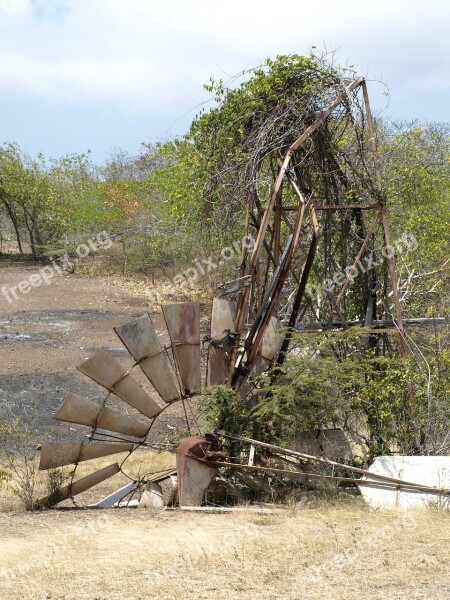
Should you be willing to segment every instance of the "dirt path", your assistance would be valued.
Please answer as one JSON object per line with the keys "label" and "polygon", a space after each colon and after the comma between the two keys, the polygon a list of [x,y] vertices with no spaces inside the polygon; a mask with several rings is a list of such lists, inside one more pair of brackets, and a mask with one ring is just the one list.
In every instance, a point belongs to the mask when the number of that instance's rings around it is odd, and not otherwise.
{"label": "dirt path", "polygon": [[[145,296],[135,297],[111,277],[79,277],[67,273],[53,278],[50,284],[43,284],[24,294],[16,292],[17,300],[9,290],[38,272],[40,267],[34,263],[16,260],[5,256],[0,258],[0,288],[7,292],[0,294],[0,415],[5,416],[8,411],[24,416],[38,435],[48,431],[53,438],[81,438],[68,425],[55,422],[51,417],[69,391],[100,399],[105,396],[103,390],[76,371],[76,367],[102,345],[111,350],[117,359],[128,361],[129,356],[114,332],[113,327],[139,316],[149,310]],[[156,328],[163,327],[161,315],[153,310],[152,319]],[[170,437],[171,431],[163,422],[158,435],[163,438]]]}

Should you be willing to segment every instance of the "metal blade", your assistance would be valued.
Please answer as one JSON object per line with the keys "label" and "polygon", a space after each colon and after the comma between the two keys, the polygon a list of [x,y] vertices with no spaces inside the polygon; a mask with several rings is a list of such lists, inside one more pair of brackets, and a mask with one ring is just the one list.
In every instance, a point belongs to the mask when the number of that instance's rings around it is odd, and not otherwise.
{"label": "metal blade", "polygon": [[282,326],[280,320],[275,317],[271,317],[271,318],[263,337],[260,348],[258,353],[265,359],[268,361],[272,361],[278,354],[281,348],[283,341],[283,337],[280,331]]}
{"label": "metal blade", "polygon": [[131,482],[113,493],[107,496],[101,500],[96,503],[88,506],[91,508],[111,508],[114,504],[118,503],[125,497],[131,493],[135,487],[135,483]]}
{"label": "metal blade", "polygon": [[252,382],[255,378],[268,370],[272,361],[278,354],[281,348],[284,339],[281,330],[281,321],[275,317],[272,317],[265,331],[260,347],[256,356],[249,376],[245,377],[240,388],[242,396],[246,396],[252,390],[253,386]]}
{"label": "metal blade", "polygon": [[54,493],[39,500],[34,504],[37,506],[52,506],[68,498],[79,494],[91,488],[120,472],[119,464],[115,463],[84,477],[73,483],[61,488]]}
{"label": "metal blade", "polygon": [[229,331],[234,331],[236,312],[236,302],[225,299],[215,298],[213,300],[211,322],[211,337],[214,339],[221,339],[226,336]]}
{"label": "metal blade", "polygon": [[175,377],[171,369],[168,359],[164,354],[159,341],[155,330],[151,322],[149,315],[146,314],[138,319],[115,328],[115,331],[130,353],[137,362],[141,361],[139,365],[142,370],[163,400],[168,403],[180,398],[180,395],[178,391]]}
{"label": "metal blade", "polygon": [[135,444],[131,443],[90,443],[86,442],[80,443],[55,443],[43,442],[41,448],[40,463],[39,470],[46,470],[110,455],[125,452],[129,452],[134,449]]}
{"label": "metal blade", "polygon": [[200,353],[200,334],[199,307],[198,303],[184,303],[173,305],[166,305],[162,307],[169,334],[173,347],[174,356],[177,364],[180,377],[185,393],[191,393],[195,390],[201,388]]}
{"label": "metal blade", "polygon": [[149,418],[156,416],[162,410],[158,405],[136,382],[122,365],[116,361],[113,357],[106,349],[102,348],[96,352],[93,356],[77,367],[82,372],[94,381],[110,391]]}
{"label": "metal blade", "polygon": [[225,384],[230,371],[230,364],[232,348],[228,334],[235,329],[236,303],[225,299],[215,298],[213,300],[211,323],[211,336],[212,340],[209,346],[208,352],[207,381],[207,386]]}
{"label": "metal blade", "polygon": [[139,438],[145,437],[149,428],[149,424],[129,417],[107,407],[103,407],[95,402],[73,393],[69,393],[66,397],[62,405],[53,417],[58,420],[88,426],[119,433]]}

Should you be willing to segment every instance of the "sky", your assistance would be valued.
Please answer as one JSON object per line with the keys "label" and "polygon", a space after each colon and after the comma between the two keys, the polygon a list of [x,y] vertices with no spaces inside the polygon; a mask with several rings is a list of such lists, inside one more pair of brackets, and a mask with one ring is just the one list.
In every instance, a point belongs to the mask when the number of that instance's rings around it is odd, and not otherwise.
{"label": "sky", "polygon": [[226,0],[0,0],[0,143],[15,141],[32,156],[39,152],[54,157],[91,150],[94,159],[102,163],[116,147],[137,154],[142,142],[151,143],[182,134],[209,96],[202,86],[212,77],[226,80],[246,69],[258,66],[267,58],[283,54],[308,54],[314,45],[319,50],[336,51],[338,64],[352,64],[359,74],[367,77],[370,97],[376,113],[392,119],[450,121],[450,3],[443,0],[293,0]]}

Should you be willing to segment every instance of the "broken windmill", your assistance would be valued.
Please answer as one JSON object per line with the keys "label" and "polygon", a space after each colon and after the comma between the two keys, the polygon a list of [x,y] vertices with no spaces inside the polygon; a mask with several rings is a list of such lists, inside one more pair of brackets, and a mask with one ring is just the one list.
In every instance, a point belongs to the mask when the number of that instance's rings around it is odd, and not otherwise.
{"label": "broken windmill", "polygon": [[[250,157],[242,171],[239,194],[245,205],[242,239],[254,238],[253,248],[243,242],[239,278],[222,286],[212,305],[205,386],[222,384],[257,401],[256,377],[274,364],[282,365],[289,351],[295,329],[315,322],[315,328],[326,329],[338,320],[340,327],[363,325],[370,330],[359,349],[388,342],[388,333],[393,333],[401,356],[406,357],[407,349],[393,254],[385,251],[377,269],[363,269],[355,282],[355,273],[364,258],[372,260],[379,250],[391,246],[375,127],[370,108],[366,83],[362,77],[352,80],[327,72],[322,78],[319,90],[274,103],[273,112],[260,123],[255,115],[246,132]],[[200,316],[198,303],[163,305],[162,309],[171,345],[161,345],[149,315],[117,327],[115,331],[133,359],[133,367],[125,368],[105,349],[101,349],[77,368],[107,391],[101,405],[70,392],[54,418],[91,428],[88,443],[43,443],[40,469],[49,469],[135,449],[150,444],[153,423],[169,404],[186,401],[202,391]],[[195,438],[182,442],[177,455],[181,504],[198,504],[216,469],[230,464],[216,459],[213,438]],[[40,503],[48,506],[84,491],[123,470],[123,465],[117,463],[70,483],[51,498],[42,499]],[[333,284],[335,291],[321,290],[317,296],[307,293],[310,282],[328,280],[338,266],[345,275]],[[136,420],[107,405],[112,396],[136,409],[144,418]],[[149,395],[133,378],[133,369],[142,370],[155,392]],[[204,471],[194,489],[190,484],[192,460]],[[325,255],[319,266],[316,258],[320,247]],[[381,478],[386,485],[399,483]],[[215,179],[226,176],[226,167]],[[286,114],[282,127],[277,126]]]}

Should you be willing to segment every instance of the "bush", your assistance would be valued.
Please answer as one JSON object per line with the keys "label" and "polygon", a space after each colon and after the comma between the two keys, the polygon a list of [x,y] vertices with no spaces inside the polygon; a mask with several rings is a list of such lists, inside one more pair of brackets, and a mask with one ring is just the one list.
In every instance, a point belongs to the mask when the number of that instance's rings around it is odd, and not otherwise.
{"label": "bush", "polygon": [[0,418],[0,463],[6,471],[0,471],[0,483],[4,483],[23,503],[25,510],[33,510],[35,501],[35,493],[38,471],[38,461],[36,451],[38,440],[34,434],[25,423],[16,417],[9,421]]}

